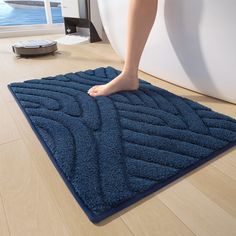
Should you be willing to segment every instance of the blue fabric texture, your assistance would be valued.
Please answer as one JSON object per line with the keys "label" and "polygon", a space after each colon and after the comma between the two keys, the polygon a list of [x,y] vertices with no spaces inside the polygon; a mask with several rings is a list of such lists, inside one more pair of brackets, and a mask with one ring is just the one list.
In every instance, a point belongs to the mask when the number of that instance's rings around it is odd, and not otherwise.
{"label": "blue fabric texture", "polygon": [[87,90],[93,85],[107,83],[121,72],[111,67],[100,68],[39,79],[35,79],[17,83],[13,83],[8,86],[49,156],[70,190],[92,222],[96,223],[128,206],[180,177],[223,152],[236,144],[236,120],[228,116],[216,112],[207,107],[183,97],[178,96],[163,89],[154,86],[140,79],[140,90],[129,92],[120,92],[106,97],[102,96],[94,98],[87,95]]}

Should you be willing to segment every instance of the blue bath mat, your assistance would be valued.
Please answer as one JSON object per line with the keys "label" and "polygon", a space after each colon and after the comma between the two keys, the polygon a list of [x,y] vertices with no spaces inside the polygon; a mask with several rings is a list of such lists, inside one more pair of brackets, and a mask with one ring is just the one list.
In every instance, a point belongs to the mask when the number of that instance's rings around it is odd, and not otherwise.
{"label": "blue bath mat", "polygon": [[23,82],[10,84],[9,88],[14,96],[52,161],[77,201],[93,223],[98,222],[115,213],[157,190],[218,155],[236,144],[236,120],[228,116],[215,112],[207,107],[154,86],[140,79],[140,89],[132,92],[122,92],[105,97],[101,96],[94,98],[87,95],[87,89],[96,84],[104,84],[117,76],[121,72],[111,67],[107,67],[39,79],[30,80]]}

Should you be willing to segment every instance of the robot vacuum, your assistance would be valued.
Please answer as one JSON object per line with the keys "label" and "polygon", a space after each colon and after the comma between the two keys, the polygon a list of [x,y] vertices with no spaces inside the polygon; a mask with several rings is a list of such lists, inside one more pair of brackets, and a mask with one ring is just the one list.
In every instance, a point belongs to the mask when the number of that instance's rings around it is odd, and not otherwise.
{"label": "robot vacuum", "polygon": [[46,55],[55,52],[57,49],[57,43],[56,41],[46,40],[31,40],[27,41],[23,41],[19,42],[12,46],[12,48],[14,53],[20,56],[35,56]]}

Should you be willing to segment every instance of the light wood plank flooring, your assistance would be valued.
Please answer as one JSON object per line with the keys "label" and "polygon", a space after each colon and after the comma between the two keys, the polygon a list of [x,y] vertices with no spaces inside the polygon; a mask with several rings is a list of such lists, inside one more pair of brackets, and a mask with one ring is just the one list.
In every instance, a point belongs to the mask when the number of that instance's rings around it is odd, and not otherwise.
{"label": "light wood plank flooring", "polygon": [[[42,57],[30,59],[17,59],[12,53],[11,44],[24,38],[11,38],[7,39],[0,39],[0,189],[0,236],[12,235],[25,236],[54,236],[67,235],[71,236],[106,235],[120,235],[124,236],[135,235],[167,236],[171,235],[188,236],[194,235],[205,236],[231,236],[236,235],[236,148],[232,148],[217,158],[171,184],[160,191],[148,197],[97,225],[92,224],[87,218],[65,185],[27,122],[24,116],[6,86],[9,82],[20,81],[71,72],[108,65],[121,69],[123,63],[115,53],[108,43],[100,43],[70,46],[59,45],[60,54],[53,56]],[[155,85],[204,104],[215,110],[236,118],[236,105],[202,95],[182,88],[153,77],[147,74],[140,72],[139,76]],[[59,38],[60,34],[40,37],[50,39]]]}

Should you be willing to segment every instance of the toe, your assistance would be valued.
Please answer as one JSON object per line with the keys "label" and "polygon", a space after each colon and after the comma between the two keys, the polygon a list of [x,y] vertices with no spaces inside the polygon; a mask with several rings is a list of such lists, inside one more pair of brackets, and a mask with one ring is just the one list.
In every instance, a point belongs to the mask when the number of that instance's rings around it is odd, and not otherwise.
{"label": "toe", "polygon": [[98,96],[97,95],[97,93],[96,92],[92,92],[88,94],[91,96],[94,97]]}
{"label": "toe", "polygon": [[92,93],[96,91],[97,87],[98,86],[95,86],[91,87],[88,91],[88,93]]}

